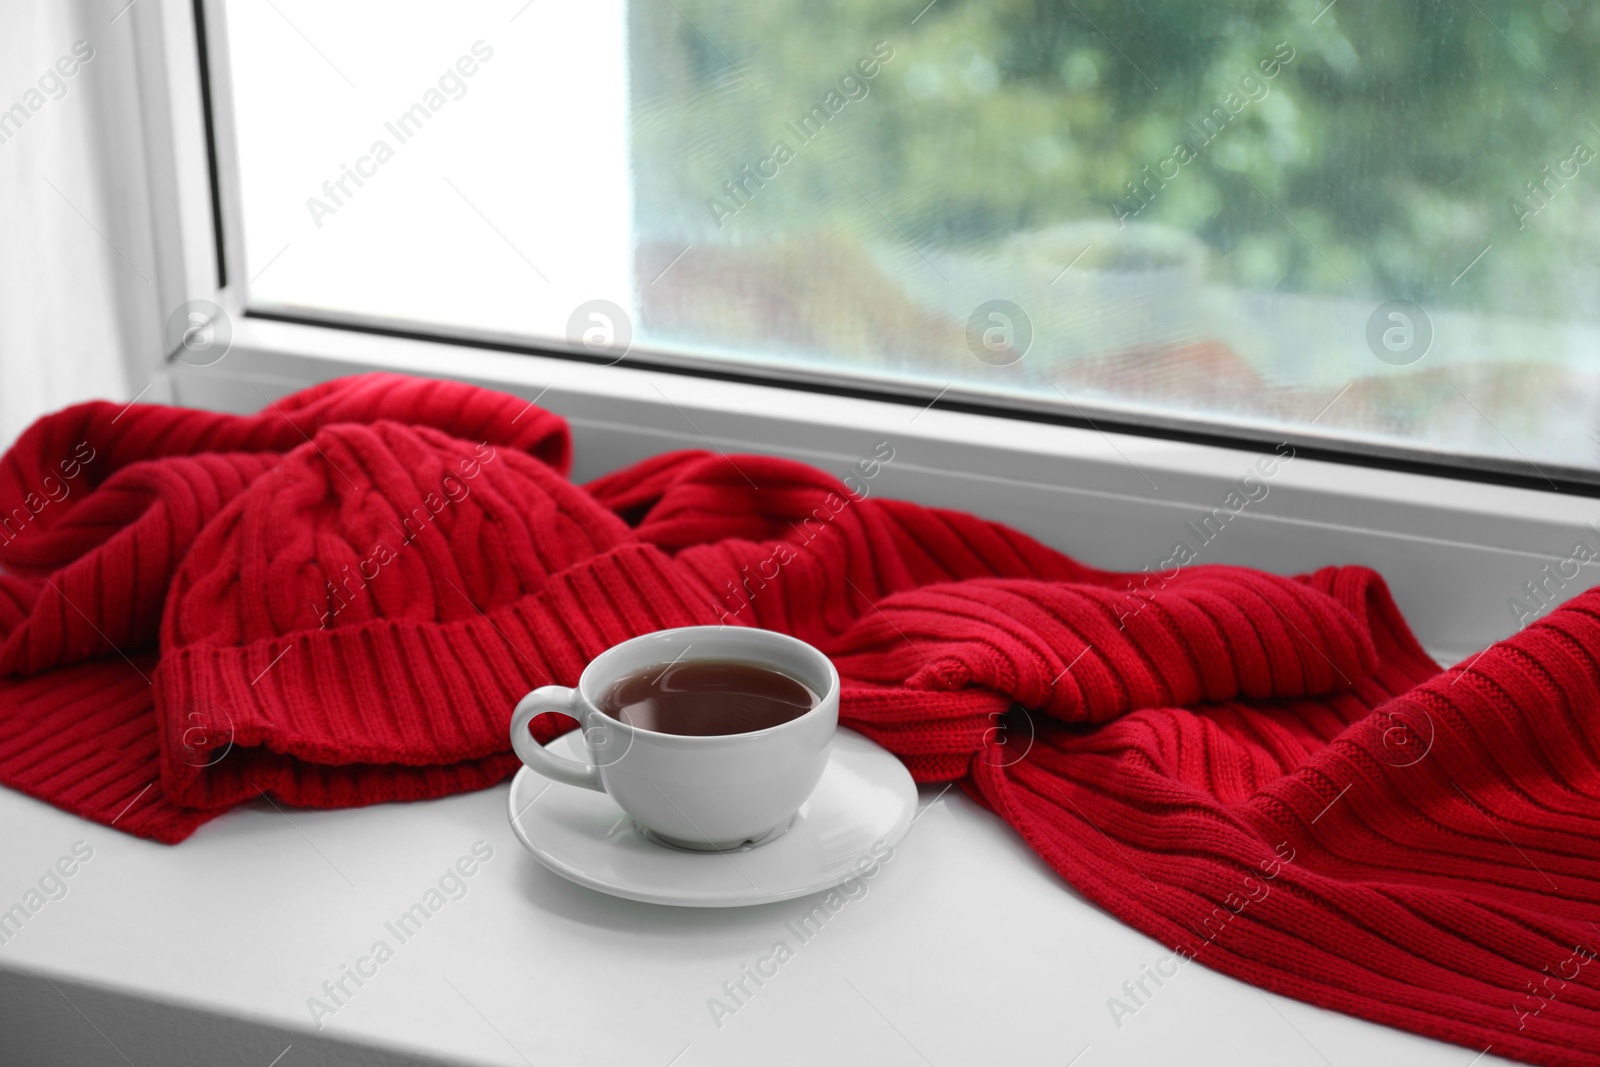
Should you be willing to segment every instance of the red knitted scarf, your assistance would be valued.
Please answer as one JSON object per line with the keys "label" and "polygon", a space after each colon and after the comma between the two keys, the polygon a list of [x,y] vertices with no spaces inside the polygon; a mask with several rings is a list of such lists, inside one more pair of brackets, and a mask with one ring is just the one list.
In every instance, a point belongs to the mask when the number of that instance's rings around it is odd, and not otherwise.
{"label": "red knitted scarf", "polygon": [[[1419,648],[1376,573],[1346,566],[1292,579],[1226,566],[1189,566],[1130,593],[1129,576],[1092,570],[998,523],[870,495],[871,456],[846,482],[788,460],[700,453],[666,454],[580,488],[565,480],[570,444],[563,420],[512,397],[452,383],[373,375],[317,386],[246,417],[152,406],[81,405],[35,423],[0,465],[0,782],[93,820],[172,843],[231,806],[262,793],[286,804],[327,807],[436,796],[495,784],[518,767],[505,738],[511,706],[532,686],[574,683],[587,660],[616,641],[664,627],[722,622],[791,632],[830,653],[844,681],[843,720],[897,753],[920,782],[953,781],[1005,819],[1080,893],[1176,951],[1268,991],[1535,1063],[1600,1065],[1600,868],[1600,593],[1583,595],[1457,669],[1441,672]],[[553,719],[534,724],[541,740],[561,730]]]}

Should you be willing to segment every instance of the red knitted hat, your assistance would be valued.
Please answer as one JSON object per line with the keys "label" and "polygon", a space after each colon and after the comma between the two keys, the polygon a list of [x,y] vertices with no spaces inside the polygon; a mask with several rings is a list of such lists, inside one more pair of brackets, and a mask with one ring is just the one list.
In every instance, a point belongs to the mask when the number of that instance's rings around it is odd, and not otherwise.
{"label": "red knitted hat", "polygon": [[[163,787],[171,800],[211,809],[267,790],[294,803],[324,805],[435,795],[492,783],[506,773],[505,712],[527,689],[550,680],[542,657],[512,617],[516,603],[543,590],[552,576],[627,539],[624,523],[544,463],[523,453],[456,438],[429,427],[378,422],[327,426],[236,498],[198,537],[173,582],[162,625],[163,660],[154,680],[163,733]],[[366,765],[386,765],[374,776]]]}
{"label": "red knitted hat", "polygon": [[[563,476],[570,462],[570,438],[565,421],[518,398],[451,382],[373,373],[318,385],[269,404],[259,414],[241,415],[139,404],[85,403],[47,417],[32,425],[0,459],[0,777],[6,784],[122,830],[170,842],[181,840],[228,804],[186,807],[157,787],[157,778],[177,781],[231,762],[229,708],[222,702],[157,704],[152,679],[157,672],[157,639],[171,582],[202,530],[295,448],[317,457],[307,441],[328,427],[390,420],[427,427],[495,450],[497,464],[509,454]],[[348,780],[310,768],[295,776],[292,794],[325,804],[353,795]],[[168,759],[159,758],[164,739],[172,740]],[[353,476],[354,459],[340,463]]]}

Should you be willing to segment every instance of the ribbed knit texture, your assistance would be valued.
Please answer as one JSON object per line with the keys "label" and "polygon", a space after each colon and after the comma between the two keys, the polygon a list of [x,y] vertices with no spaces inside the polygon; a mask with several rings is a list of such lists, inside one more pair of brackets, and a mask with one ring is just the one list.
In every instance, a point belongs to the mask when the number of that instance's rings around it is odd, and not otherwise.
{"label": "ribbed knit texture", "polygon": [[[1600,593],[1586,594],[1455,669],[1443,672],[1420,650],[1376,573],[1348,566],[1290,579],[1235,567],[1189,566],[1140,599],[1127,576],[1090,569],[996,522],[848,492],[834,477],[786,460],[698,453],[663,455],[580,488],[566,482],[569,436],[561,419],[514,398],[452,383],[373,375],[321,385],[246,417],[149,406],[83,405],[40,420],[0,464],[0,781],[87,818],[172,843],[230,806],[263,794],[285,804],[327,807],[436,796],[496,783],[517,767],[505,735],[513,703],[537,684],[573,684],[591,657],[620,640],[664,627],[722,622],[791,632],[828,652],[843,678],[842,720],[891,749],[922,782],[952,781],[1007,821],[1080,893],[1174,950],[1262,989],[1536,1064],[1600,1064],[1600,754]],[[549,716],[534,725],[542,741],[564,725]]]}

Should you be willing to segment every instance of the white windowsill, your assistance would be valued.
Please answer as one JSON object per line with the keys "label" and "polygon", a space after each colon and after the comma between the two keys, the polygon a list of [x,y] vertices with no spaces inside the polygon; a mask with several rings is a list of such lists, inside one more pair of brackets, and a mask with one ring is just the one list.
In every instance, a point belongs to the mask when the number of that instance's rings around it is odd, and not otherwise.
{"label": "white windowsill", "polygon": [[[803,945],[787,929],[823,897],[727,910],[676,909],[619,900],[565,882],[521,849],[506,821],[507,786],[435,801],[318,812],[247,806],[212,822],[176,848],[135,840],[0,789],[0,823],[9,827],[0,898],[7,905],[77,840],[91,842],[95,857],[0,952],[0,1010],[14,1062],[70,1062],[79,1066],[218,1061],[221,1048],[259,1067],[293,1046],[274,1067],[447,1062],[480,1067],[779,1065],[924,1063],[908,1042],[935,1064],[1063,1064],[1089,1046],[1078,1067],[1122,1063],[1248,1064],[1336,1062],[1461,1067],[1471,1052],[1257,991],[1217,972],[1189,964],[1118,1027],[1106,1002],[1169,954],[1163,947],[1081,899],[1008,828],[955,791],[921,790],[928,807],[876,877]],[[404,944],[386,928],[481,839],[494,856]],[[796,955],[718,1029],[706,1003],[783,939]],[[308,1001],[381,940],[395,951],[316,1031]]]}
{"label": "white windowsill", "polygon": [[[21,1053],[85,1064],[171,1061],[191,1049],[236,1048],[247,1063],[450,1062],[468,1064],[922,1063],[1035,1062],[1124,1063],[1401,1062],[1458,1067],[1471,1052],[1272,996],[1202,967],[1186,967],[1119,1028],[1106,1003],[1167,951],[1084,901],[1041,863],[1012,831],[953,790],[931,806],[862,899],[852,902],[720,1030],[705,1004],[817,900],[722,911],[683,911],[617,900],[563,882],[522,851],[506,824],[506,785],[441,801],[319,812],[248,806],[212,822],[175,849],[133,839],[0,789],[7,844],[0,866],[0,907],[8,907],[79,839],[96,855],[0,952],[0,1002],[30,1021],[7,1032]],[[871,491],[986,514],[1098,566],[1132,568],[1163,560],[1186,523],[1218,504],[1259,454],[801,392],[245,319],[231,353],[213,368],[175,367],[160,388],[176,401],[243,411],[314,381],[371,368],[450,374],[540,399],[573,422],[579,481],[668,448],[715,446],[788,455],[840,473],[886,438],[897,450]],[[1270,493],[1232,520],[1201,558],[1292,572],[1340,562],[1364,562],[1386,573],[1426,645],[1457,657],[1513,628],[1504,604],[1598,512],[1588,500],[1298,459],[1269,479]],[[316,1032],[307,1000],[385,935],[385,928],[481,838],[495,858]]]}

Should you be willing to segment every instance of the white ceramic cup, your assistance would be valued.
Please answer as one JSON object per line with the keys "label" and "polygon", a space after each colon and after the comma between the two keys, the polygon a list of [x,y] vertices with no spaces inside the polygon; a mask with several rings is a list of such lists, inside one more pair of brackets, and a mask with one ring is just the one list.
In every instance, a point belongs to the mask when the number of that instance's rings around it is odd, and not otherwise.
{"label": "white ceramic cup", "polygon": [[[583,672],[576,689],[547,685],[528,694],[516,705],[510,728],[512,747],[526,766],[553,780],[608,793],[640,827],[671,845],[694,850],[726,850],[778,836],[814,790],[826,766],[837,725],[840,683],[834,666],[824,654],[801,640],[771,631],[743,627],[703,626],[665,630],[624,641],[596,657]],[[774,670],[802,682],[821,698],[816,706],[799,717],[768,729],[728,735],[692,736],[663,733],[624,723],[599,710],[600,700],[617,679],[647,667],[704,660],[743,662]],[[588,763],[560,757],[537,743],[527,729],[531,719],[544,712],[561,712],[578,719]]]}

